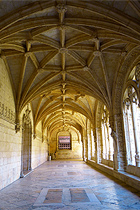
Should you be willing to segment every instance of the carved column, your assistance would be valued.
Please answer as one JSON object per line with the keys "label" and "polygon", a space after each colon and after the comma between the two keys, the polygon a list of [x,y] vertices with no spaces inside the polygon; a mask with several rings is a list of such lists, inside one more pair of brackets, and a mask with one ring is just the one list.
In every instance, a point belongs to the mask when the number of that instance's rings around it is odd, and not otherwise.
{"label": "carved column", "polygon": [[24,177],[23,170],[23,138],[24,128],[22,128],[22,136],[21,149],[21,167],[20,178],[23,178]]}
{"label": "carved column", "polygon": [[28,129],[29,135],[29,157],[28,170],[32,170],[31,162],[32,152],[32,130],[31,121],[29,125],[29,131]]}
{"label": "carved column", "polygon": [[81,136],[82,148],[82,158],[84,162],[84,143],[83,136],[83,132],[81,132]]}
{"label": "carved column", "polygon": [[[115,148],[116,146],[115,150],[116,148],[115,154],[115,158],[114,156],[115,162],[113,163],[117,164],[115,166],[115,170],[125,171],[126,167],[126,155],[125,142],[123,130],[123,117],[121,112],[120,114],[118,114],[114,115],[114,125],[116,133],[114,136],[115,139],[116,137],[116,143]],[[117,154],[117,158],[116,156]]]}
{"label": "carved column", "polygon": [[97,153],[97,162],[98,164],[101,163],[102,159],[102,147],[101,134],[101,127],[97,127],[99,128],[96,128],[96,132],[97,142],[97,151],[96,149]]}
{"label": "carved column", "polygon": [[90,132],[91,146],[91,154],[90,152],[91,156],[91,160],[92,159],[93,149],[94,151],[93,144],[93,139],[94,141],[93,136],[93,132],[92,134],[93,129],[93,125],[91,124],[90,128]]}
{"label": "carved column", "polygon": [[95,151],[94,155],[95,159],[96,164],[97,162],[97,140],[96,129],[94,127],[93,132],[94,139]]}
{"label": "carved column", "polygon": [[91,128],[90,123],[89,121],[87,128],[88,126],[87,131],[87,140],[88,154],[88,160],[91,160]]}
{"label": "carved column", "polygon": [[111,135],[113,139],[114,154],[113,157],[113,169],[116,170],[118,169],[118,159],[117,154],[118,156],[117,147],[117,136],[115,131],[114,130],[114,117],[112,116],[109,117],[109,122],[111,129]]}
{"label": "carved column", "polygon": [[[137,89],[138,95],[138,106],[140,109],[140,62],[136,67],[135,73],[135,77],[137,82],[137,87],[138,91]],[[136,158],[135,156],[136,160],[136,164],[139,168],[140,166],[140,146],[138,145],[138,141],[140,140],[137,139],[138,137],[137,133],[136,133]],[[135,129],[135,133],[136,132],[140,132],[138,130],[136,131]],[[140,139],[140,134],[139,137]],[[136,125],[136,122],[135,123]]]}
{"label": "carved column", "polygon": [[83,131],[83,138],[84,152],[84,160],[85,162],[88,158],[88,146],[87,137],[87,133],[84,129]]}
{"label": "carved column", "polygon": [[88,158],[88,153],[87,140],[87,136],[85,136],[83,137],[84,147],[84,160],[86,161]]}

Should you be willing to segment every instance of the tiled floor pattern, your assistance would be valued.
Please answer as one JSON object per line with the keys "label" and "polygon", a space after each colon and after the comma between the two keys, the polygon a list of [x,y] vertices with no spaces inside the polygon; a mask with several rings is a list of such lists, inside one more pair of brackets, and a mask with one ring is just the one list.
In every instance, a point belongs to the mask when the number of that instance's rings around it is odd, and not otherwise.
{"label": "tiled floor pattern", "polygon": [[73,206],[73,204],[76,205],[84,205],[86,209],[86,207],[87,205],[93,207],[91,206],[96,205],[100,206],[101,204],[101,203],[94,194],[92,190],[91,189],[83,188],[71,188],[55,189],[43,188],[41,191],[41,192],[34,205],[32,206],[37,207],[41,207],[52,206],[52,209],[54,206],[58,206],[59,203],[59,208],[61,205],[61,208],[65,206]]}
{"label": "tiled floor pattern", "polygon": [[62,196],[63,190],[61,189],[48,189],[48,192],[47,193],[44,201],[43,204],[47,204],[46,203],[48,204],[55,203],[62,203]]}
{"label": "tiled floor pattern", "polygon": [[75,188],[77,189],[74,188],[72,189],[70,189],[71,198],[71,202],[75,203],[76,202],[90,202],[90,201],[86,193],[85,189]]}
{"label": "tiled floor pattern", "polygon": [[31,209],[40,210],[52,210],[56,209],[61,210],[125,210],[140,210],[140,192],[113,178],[103,174],[95,170],[82,161],[50,161],[43,164],[23,179],[18,180],[4,189],[0,191],[0,210],[33,210]]}

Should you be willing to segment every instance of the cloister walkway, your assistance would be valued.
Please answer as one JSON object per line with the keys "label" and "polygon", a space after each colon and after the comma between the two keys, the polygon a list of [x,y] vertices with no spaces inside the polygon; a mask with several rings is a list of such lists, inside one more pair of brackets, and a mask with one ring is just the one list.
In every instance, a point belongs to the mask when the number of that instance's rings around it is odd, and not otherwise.
{"label": "cloister walkway", "polygon": [[122,209],[133,210],[140,209],[140,192],[115,179],[96,170],[92,168],[83,161],[76,161],[68,160],[58,161],[48,161],[43,164],[37,168],[31,173],[27,176],[23,178],[16,181],[12,184],[0,191],[0,210],[29,210],[33,209],[40,210],[51,210],[55,209],[68,210],[110,210],[124,210]]}

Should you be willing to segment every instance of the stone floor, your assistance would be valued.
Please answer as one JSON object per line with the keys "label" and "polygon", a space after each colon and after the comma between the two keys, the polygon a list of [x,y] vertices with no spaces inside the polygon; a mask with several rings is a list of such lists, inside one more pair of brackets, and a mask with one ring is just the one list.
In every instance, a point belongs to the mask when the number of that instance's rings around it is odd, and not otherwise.
{"label": "stone floor", "polygon": [[64,210],[124,210],[122,209],[131,210],[136,210],[140,209],[140,192],[115,179],[108,176],[95,170],[85,163],[81,161],[50,161],[43,164],[39,167],[34,170],[34,171],[24,178],[18,180],[12,184],[0,191],[0,210],[29,210],[33,209],[38,210],[53,210],[55,209]]}

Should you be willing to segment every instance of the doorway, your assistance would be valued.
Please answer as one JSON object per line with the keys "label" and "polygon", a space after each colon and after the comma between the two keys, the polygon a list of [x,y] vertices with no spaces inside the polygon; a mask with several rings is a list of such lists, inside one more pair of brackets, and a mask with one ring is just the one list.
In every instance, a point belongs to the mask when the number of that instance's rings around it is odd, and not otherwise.
{"label": "doorway", "polygon": [[21,178],[28,174],[32,169],[31,166],[31,161],[32,145],[32,130],[31,121],[29,116],[29,112],[31,111],[27,110],[26,109],[26,114],[24,114],[22,124],[22,136],[21,153],[21,174],[20,176]]}

